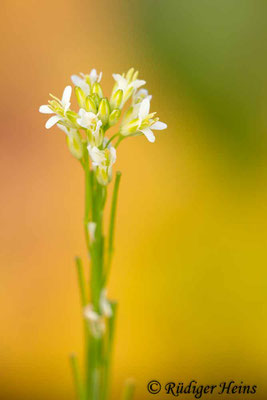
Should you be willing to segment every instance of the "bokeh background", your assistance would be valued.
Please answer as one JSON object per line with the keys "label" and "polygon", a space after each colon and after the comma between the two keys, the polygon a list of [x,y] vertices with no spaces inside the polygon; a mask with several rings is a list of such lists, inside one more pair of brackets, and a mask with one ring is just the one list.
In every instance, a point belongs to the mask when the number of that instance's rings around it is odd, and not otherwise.
{"label": "bokeh background", "polygon": [[[149,380],[188,382],[192,379],[207,385],[232,379],[258,385],[257,399],[266,399],[267,343],[266,339],[267,189],[267,84],[266,27],[267,2],[257,0],[153,0],[115,1],[49,0],[42,2],[31,0],[3,0],[1,4],[1,139],[0,258],[0,398],[4,400],[75,399],[67,357],[72,350],[82,351],[82,329],[73,255],[85,255],[82,226],[83,206],[83,179],[80,167],[67,150],[63,134],[55,129],[48,132],[44,129],[45,117],[37,112],[39,105],[46,103],[49,91],[60,96],[72,73],[87,72],[94,67],[104,72],[103,85],[106,91],[112,90],[112,72],[122,72],[133,66],[139,70],[153,96],[152,107],[168,125],[168,131],[159,132],[153,146],[143,137],[127,140],[121,145],[116,166],[123,171],[117,223],[115,260],[108,289],[110,297],[119,301],[113,380],[113,398],[118,400],[125,378],[134,377],[137,383],[136,399],[149,399],[146,387]],[[156,399],[165,399],[160,393]]]}

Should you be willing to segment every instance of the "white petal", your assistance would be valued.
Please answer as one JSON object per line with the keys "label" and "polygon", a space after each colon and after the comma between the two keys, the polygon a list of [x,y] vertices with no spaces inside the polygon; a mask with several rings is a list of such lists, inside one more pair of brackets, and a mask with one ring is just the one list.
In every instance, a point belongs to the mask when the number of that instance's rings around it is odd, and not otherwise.
{"label": "white petal", "polygon": [[87,125],[82,118],[77,118],[77,122],[79,126],[80,125],[82,127],[87,129]]}
{"label": "white petal", "polygon": [[86,94],[84,95],[89,95],[90,93],[90,88],[88,84],[83,79],[76,75],[72,75],[71,78],[72,81],[74,85],[80,87],[83,91]]}
{"label": "white petal", "polygon": [[140,89],[137,93],[137,95],[145,97],[149,96],[148,95],[148,90],[144,88]]}
{"label": "white petal", "polygon": [[91,83],[94,84],[97,80],[98,77],[96,69],[92,69],[89,75],[90,77]]}
{"label": "white petal", "polygon": [[100,120],[98,120],[96,127],[97,130],[99,130],[102,125],[102,121]]}
{"label": "white petal", "polygon": [[149,112],[150,108],[150,100],[147,98],[146,98],[141,102],[139,111],[138,116],[140,120],[142,120],[146,118]]}
{"label": "white petal", "polygon": [[103,163],[104,163],[106,159],[105,154],[105,152],[100,150],[95,146],[88,145],[87,147],[89,154],[90,157],[92,161],[94,166],[99,166]]}
{"label": "white petal", "polygon": [[41,113],[48,114],[52,114],[54,113],[48,105],[43,105],[39,107],[39,112]]}
{"label": "white petal", "polygon": [[78,118],[77,121],[77,123],[81,126],[85,128],[87,128],[93,124],[97,118],[97,115],[91,112],[87,112],[83,109],[80,109],[78,114],[82,118]]}
{"label": "white petal", "polygon": [[77,75],[73,75],[72,74],[71,79],[74,85],[80,87],[81,84],[84,84],[84,80]]}
{"label": "white petal", "polygon": [[141,98],[141,100],[149,96],[148,91],[147,89],[141,88],[143,89],[139,89],[137,92],[136,90],[133,96],[134,101],[139,100],[137,99]]}
{"label": "white petal", "polygon": [[167,128],[167,124],[160,121],[155,122],[153,125],[150,126],[151,129],[156,130],[162,130]]}
{"label": "white petal", "polygon": [[69,135],[69,131],[68,130],[65,126],[61,124],[57,124],[57,127],[62,130],[62,131],[68,135]]}
{"label": "white petal", "polygon": [[139,130],[145,135],[149,142],[154,143],[155,141],[155,137],[153,133],[149,128],[146,128],[142,130]]}
{"label": "white petal", "polygon": [[98,120],[98,121],[95,128],[93,132],[92,132],[95,137],[98,133],[102,125],[102,121],[100,120]]}
{"label": "white petal", "polygon": [[113,165],[115,163],[116,159],[116,149],[113,147],[111,147],[110,150],[110,165]]}
{"label": "white petal", "polygon": [[70,99],[72,91],[72,88],[69,84],[64,90],[62,97],[62,104],[64,105],[69,103],[70,101]]}
{"label": "white petal", "polygon": [[102,78],[102,72],[100,72],[98,78],[98,80],[96,81],[100,82]]}
{"label": "white petal", "polygon": [[99,317],[99,315],[94,311],[93,310],[93,306],[90,304],[88,305],[84,308],[84,314],[85,318],[86,318],[91,321],[94,322],[98,321]]}
{"label": "white petal", "polygon": [[86,110],[84,115],[86,115],[86,117],[90,120],[97,119],[97,115],[95,113],[91,112],[86,112]]}
{"label": "white petal", "polygon": [[90,78],[92,76],[93,77],[97,76],[97,72],[95,68],[93,68],[90,73]]}
{"label": "white petal", "polygon": [[147,83],[145,82],[147,81],[142,80],[138,80],[138,79],[134,81],[130,84],[135,88],[133,89],[137,89]]}
{"label": "white petal", "polygon": [[113,77],[116,82],[117,82],[123,77],[119,74],[112,74]]}
{"label": "white petal", "polygon": [[120,89],[122,89],[124,92],[127,88],[128,84],[128,82],[122,75],[118,74],[113,74],[113,77],[115,81],[116,81],[118,85],[117,90]]}
{"label": "white petal", "polygon": [[82,117],[86,115],[86,111],[82,108],[80,109],[79,110],[78,114]]}
{"label": "white petal", "polygon": [[90,241],[93,242],[95,241],[95,233],[97,224],[94,222],[89,222],[88,225],[88,230]]}
{"label": "white petal", "polygon": [[45,129],[49,129],[57,123],[57,122],[62,118],[57,115],[56,115],[54,116],[53,116],[50,118],[49,119],[46,123],[45,127],[47,128]]}

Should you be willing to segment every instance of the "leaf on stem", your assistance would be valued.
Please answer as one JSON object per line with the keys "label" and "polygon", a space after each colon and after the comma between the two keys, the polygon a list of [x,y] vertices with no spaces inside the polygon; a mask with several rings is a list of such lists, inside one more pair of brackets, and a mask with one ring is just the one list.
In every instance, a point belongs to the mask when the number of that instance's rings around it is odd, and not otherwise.
{"label": "leaf on stem", "polygon": [[70,361],[73,377],[75,388],[77,394],[77,398],[80,400],[86,400],[86,394],[80,371],[78,364],[77,358],[76,354],[71,354],[70,357]]}
{"label": "leaf on stem", "polygon": [[87,300],[86,287],[86,283],[81,258],[77,257],[75,257],[76,266],[78,279],[78,283],[80,292],[81,302],[82,306],[84,307],[86,306],[88,302]]}

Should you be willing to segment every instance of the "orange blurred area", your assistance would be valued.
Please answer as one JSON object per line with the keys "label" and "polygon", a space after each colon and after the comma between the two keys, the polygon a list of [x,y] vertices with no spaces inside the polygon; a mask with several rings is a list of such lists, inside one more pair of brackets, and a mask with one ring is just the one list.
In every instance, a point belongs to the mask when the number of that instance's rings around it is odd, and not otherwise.
{"label": "orange blurred area", "polygon": [[[213,123],[203,115],[197,100],[177,66],[170,61],[167,68],[155,52],[156,38],[140,34],[140,20],[144,25],[147,16],[140,5],[131,11],[131,5],[121,1],[19,1],[4,0],[2,6],[1,37],[1,99],[2,121],[0,170],[2,186],[0,214],[1,219],[0,244],[0,355],[0,400],[36,399],[75,399],[67,355],[74,350],[82,357],[82,322],[73,256],[80,255],[86,260],[82,224],[84,200],[82,171],[78,163],[69,153],[62,133],[54,127],[48,134],[44,127],[46,117],[38,113],[39,105],[46,104],[49,92],[59,96],[70,81],[70,74],[89,71],[94,67],[103,72],[103,88],[108,94],[113,86],[112,73],[120,73],[132,66],[137,68],[153,94],[152,107],[168,125],[168,131],[158,132],[155,144],[148,143],[144,137],[130,138],[120,145],[116,167],[122,171],[116,229],[115,256],[108,288],[109,296],[119,302],[113,373],[113,398],[118,400],[126,377],[134,377],[137,384],[135,399],[146,399],[151,396],[146,387],[149,380],[188,382],[193,379],[204,384],[214,384],[229,380],[259,385],[253,399],[264,399],[267,393],[266,378],[267,356],[266,336],[267,188],[266,138],[262,135],[260,141],[261,157],[252,164],[250,159],[240,168],[227,152],[227,143],[222,146],[218,138],[223,136],[226,128]],[[266,93],[261,99],[262,115],[266,107]],[[266,127],[266,117],[262,118],[261,133]],[[175,87],[167,80],[176,75]],[[167,25],[161,25],[162,31],[170,29]],[[161,392],[156,399],[167,398]],[[259,136],[255,128],[255,138]]]}

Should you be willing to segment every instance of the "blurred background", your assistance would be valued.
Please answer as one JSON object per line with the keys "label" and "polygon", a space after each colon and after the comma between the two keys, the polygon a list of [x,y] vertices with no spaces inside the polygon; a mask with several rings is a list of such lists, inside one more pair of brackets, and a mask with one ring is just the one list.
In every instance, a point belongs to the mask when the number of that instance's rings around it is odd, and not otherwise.
{"label": "blurred background", "polygon": [[[93,66],[104,73],[102,81],[105,91],[109,92],[113,86],[112,72],[120,73],[133,66],[138,69],[153,96],[152,107],[168,125],[168,131],[158,132],[155,144],[148,143],[144,137],[126,140],[120,147],[116,167],[123,172],[117,219],[115,258],[108,290],[109,296],[119,301],[113,376],[113,398],[118,400],[125,378],[134,377],[137,383],[136,399],[149,399],[146,387],[149,380],[188,382],[192,379],[204,384],[214,384],[229,380],[259,385],[255,399],[266,399],[267,343],[266,339],[267,189],[267,87],[266,24],[267,2],[258,0],[166,0],[104,1],[60,0],[35,1],[3,0],[1,4],[1,122],[0,280],[0,400],[75,399],[67,355],[73,351],[82,352],[82,330],[79,299],[73,258],[76,254],[85,257],[82,223],[83,213],[83,176],[78,162],[69,154],[62,132],[54,128],[48,133],[44,127],[46,117],[38,113],[39,105],[46,104],[50,92],[60,97],[72,73],[89,72]],[[160,393],[156,399],[165,399]]]}

